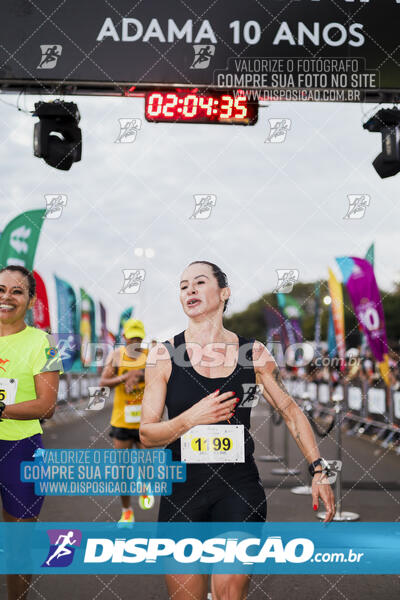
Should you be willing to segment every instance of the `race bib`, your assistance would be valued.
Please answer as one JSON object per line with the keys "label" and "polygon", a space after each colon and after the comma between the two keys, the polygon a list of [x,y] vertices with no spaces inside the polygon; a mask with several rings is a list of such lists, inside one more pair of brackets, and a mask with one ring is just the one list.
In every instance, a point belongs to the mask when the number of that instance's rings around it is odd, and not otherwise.
{"label": "race bib", "polygon": [[244,448],[244,425],[200,425],[192,428],[181,437],[181,461],[188,463],[241,463],[245,462]]}
{"label": "race bib", "polygon": [[128,423],[140,423],[141,417],[141,405],[139,404],[128,404],[130,405],[125,405],[124,414],[125,422]]}
{"label": "race bib", "polygon": [[15,402],[18,383],[17,379],[0,378],[0,401],[4,402],[7,405],[14,404]]}

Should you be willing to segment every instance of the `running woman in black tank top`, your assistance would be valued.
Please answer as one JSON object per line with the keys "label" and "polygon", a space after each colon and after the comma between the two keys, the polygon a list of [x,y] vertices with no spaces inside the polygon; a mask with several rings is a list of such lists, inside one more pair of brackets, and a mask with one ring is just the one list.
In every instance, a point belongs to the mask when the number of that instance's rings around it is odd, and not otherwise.
{"label": "running woman in black tank top", "polygon": [[[165,496],[161,498],[159,521],[237,521],[266,521],[266,501],[264,491],[259,480],[258,471],[253,458],[254,442],[250,433],[250,407],[243,404],[245,390],[255,386],[256,380],[252,359],[252,350],[253,342],[239,336],[239,355],[236,365],[229,376],[212,378],[201,375],[193,368],[188,355],[184,332],[174,336],[174,345],[168,341],[164,342],[170,352],[172,369],[167,386],[166,404],[170,420],[181,414],[204,397],[214,392],[218,388],[222,393],[231,390],[239,401],[234,408],[234,413],[229,420],[231,425],[243,425],[245,462],[235,463],[211,463],[187,464],[186,471],[187,475],[186,482],[174,485],[174,492],[172,496]],[[166,446],[172,450],[173,461],[181,461],[181,441],[179,439]]]}
{"label": "running woman in black tank top", "polygon": [[[243,405],[245,385],[254,386],[257,382],[263,386],[263,395],[281,415],[308,462],[312,463],[320,457],[315,438],[307,418],[287,392],[280,377],[279,369],[270,353],[260,342],[238,336],[223,327],[222,318],[230,293],[225,274],[214,264],[202,261],[189,264],[183,273],[180,286],[180,300],[185,313],[189,318],[188,329],[150,350],[146,366],[140,437],[145,447],[166,447],[172,450],[174,460],[184,460],[187,464],[187,482],[173,484],[173,494],[161,498],[159,521],[264,521],[266,517],[266,500],[253,457],[254,443],[250,433],[250,407]],[[206,600],[208,587],[206,575],[181,575],[166,575],[169,596],[175,600]],[[242,600],[246,598],[250,577],[246,575],[231,575],[213,574],[211,585],[214,599]],[[318,485],[318,477],[324,482],[325,474],[313,478],[312,493],[314,508],[320,496],[326,506],[327,514],[325,521],[331,520],[335,514],[333,493],[329,485]],[[198,459],[204,449],[198,439],[208,439],[208,450],[213,439],[219,439],[217,446],[219,462]],[[220,449],[221,440],[228,440],[225,455]],[[165,406],[168,410],[168,420],[161,421]],[[218,431],[216,438],[212,438],[211,431]]]}

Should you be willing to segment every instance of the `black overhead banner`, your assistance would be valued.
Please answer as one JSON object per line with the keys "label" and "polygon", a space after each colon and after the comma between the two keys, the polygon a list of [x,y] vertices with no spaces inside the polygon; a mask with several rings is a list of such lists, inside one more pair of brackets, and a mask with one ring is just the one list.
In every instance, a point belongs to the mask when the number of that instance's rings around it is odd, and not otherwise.
{"label": "black overhead banner", "polygon": [[129,0],[66,0],[62,2],[51,0],[2,0],[0,7],[0,85],[4,90],[34,88],[45,93],[51,91],[89,92],[126,94],[131,86],[138,88],[168,85],[257,89],[262,90],[296,89],[327,89],[366,90],[376,97],[378,90],[388,90],[387,98],[395,96],[400,86],[400,0],[194,0],[147,0],[140,2]]}

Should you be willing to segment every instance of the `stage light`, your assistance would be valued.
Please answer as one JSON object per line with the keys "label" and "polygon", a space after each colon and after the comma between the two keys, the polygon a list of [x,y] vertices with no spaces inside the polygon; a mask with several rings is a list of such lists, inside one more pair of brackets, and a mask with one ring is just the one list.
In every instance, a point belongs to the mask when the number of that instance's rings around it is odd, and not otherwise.
{"label": "stage light", "polygon": [[373,166],[381,178],[391,177],[400,172],[400,112],[396,106],[391,109],[381,109],[365,123],[363,124],[363,128],[371,132],[380,132],[382,136],[382,151],[373,162]]}
{"label": "stage light", "polygon": [[46,163],[55,168],[62,170],[69,170],[73,163],[81,160],[82,142],[81,130],[78,126],[80,119],[79,109],[75,103],[58,100],[52,102],[41,102],[35,103],[35,109],[33,116],[39,117],[39,122],[34,125],[34,155],[44,159]]}

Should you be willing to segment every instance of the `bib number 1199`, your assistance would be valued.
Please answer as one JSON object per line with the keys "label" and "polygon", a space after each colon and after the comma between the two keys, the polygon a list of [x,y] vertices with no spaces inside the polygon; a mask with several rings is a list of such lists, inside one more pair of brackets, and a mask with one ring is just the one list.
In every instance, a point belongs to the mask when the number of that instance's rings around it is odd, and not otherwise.
{"label": "bib number 1199", "polygon": [[192,439],[191,446],[194,451],[204,452],[210,449],[217,451],[229,451],[232,447],[232,440],[227,437],[222,438],[218,437],[210,438],[203,438],[200,437]]}
{"label": "bib number 1199", "polygon": [[239,463],[245,461],[244,450],[244,425],[200,425],[192,428],[181,437],[181,461],[188,463]]}

